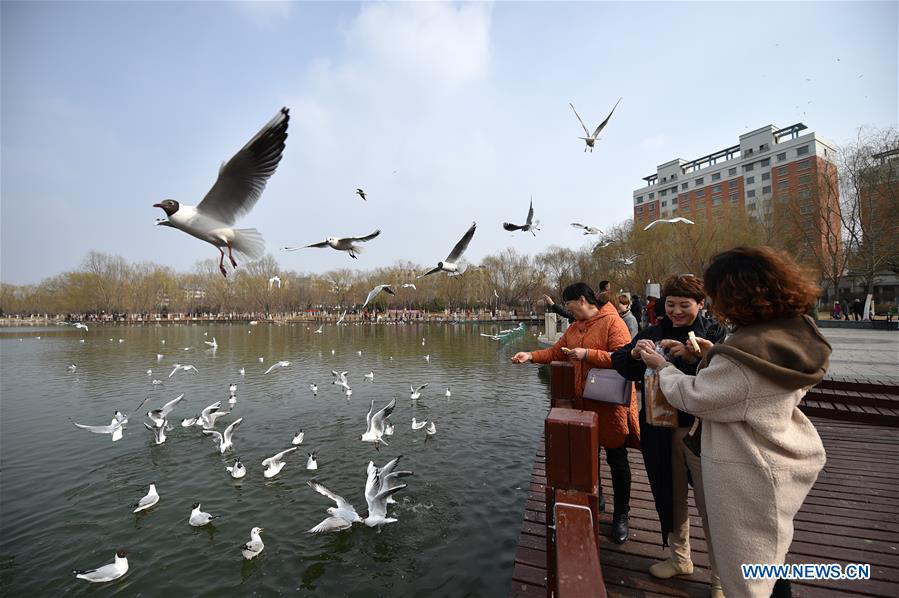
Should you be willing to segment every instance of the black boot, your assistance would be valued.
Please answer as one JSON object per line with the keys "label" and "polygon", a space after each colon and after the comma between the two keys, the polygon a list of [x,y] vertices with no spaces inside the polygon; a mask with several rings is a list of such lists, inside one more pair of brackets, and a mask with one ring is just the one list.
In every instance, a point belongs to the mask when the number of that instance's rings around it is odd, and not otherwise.
{"label": "black boot", "polygon": [[628,519],[631,478],[626,447],[622,446],[616,449],[606,449],[606,456],[612,478],[614,506],[611,536],[612,541],[620,544],[627,540],[629,532]]}
{"label": "black boot", "polygon": [[606,505],[602,487],[600,484],[599,491],[599,502],[598,506],[599,512],[605,512],[605,509]]}
{"label": "black boot", "polygon": [[613,515],[613,520],[611,534],[610,536],[612,541],[618,544],[622,544],[627,540],[629,533],[629,517],[627,513],[617,513]]}

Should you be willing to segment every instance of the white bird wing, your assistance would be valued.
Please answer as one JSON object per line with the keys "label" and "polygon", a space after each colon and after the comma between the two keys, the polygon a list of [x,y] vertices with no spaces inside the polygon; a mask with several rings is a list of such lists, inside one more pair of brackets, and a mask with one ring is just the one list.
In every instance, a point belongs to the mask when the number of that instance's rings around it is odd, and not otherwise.
{"label": "white bird wing", "polygon": [[183,392],[181,395],[163,405],[160,411],[161,418],[165,418],[174,409],[175,405],[183,399],[184,395]]}
{"label": "white bird wing", "polygon": [[213,439],[217,446],[221,446],[223,442],[223,438],[222,434],[216,431],[206,430],[201,431],[207,435],[213,436]]}
{"label": "white bird wing", "polygon": [[454,247],[448,256],[445,261],[455,263],[461,256],[467,248],[475,232],[477,224],[474,222],[465,234]]}
{"label": "white bird wing", "polygon": [[571,223],[571,226],[576,228],[580,228],[586,230],[589,228],[586,225],[578,223]]}
{"label": "white bird wing", "polygon": [[369,510],[369,516],[375,516],[386,517],[387,511],[387,498],[399,491],[406,488],[408,484],[402,484],[389,488],[384,488],[383,484],[380,486],[381,490],[373,496],[371,501],[368,502]]}
{"label": "white bird wing", "polygon": [[308,530],[307,533],[326,533],[340,531],[345,529],[349,529],[352,525],[352,523],[341,517],[328,517],[314,527]]}
{"label": "white bird wing", "polygon": [[73,421],[72,423],[77,427],[87,430],[93,433],[104,434],[111,434],[121,427],[122,422],[116,422],[118,423],[102,426],[95,426],[89,425],[79,424]]}
{"label": "white bird wing", "polygon": [[534,212],[532,198],[529,207],[528,215],[526,221],[526,225],[531,225],[533,220]]}
{"label": "white bird wing", "polygon": [[260,198],[268,180],[275,171],[284,151],[290,111],[285,107],[271,120],[240,150],[226,163],[220,168],[217,180],[201,202],[196,206],[198,211],[227,225],[233,225],[236,219],[248,212]]}
{"label": "white bird wing", "polygon": [[414,392],[419,393],[429,385],[429,383],[425,383],[417,388]]}
{"label": "white bird wing", "polygon": [[382,232],[379,229],[368,235],[360,237],[351,237],[338,239],[338,241],[348,241],[352,243],[357,242],[366,242],[375,238]]}
{"label": "white bird wing", "polygon": [[236,420],[229,425],[224,431],[223,436],[225,442],[230,443],[232,439],[234,433],[236,429],[240,424],[243,420],[242,416]]}
{"label": "white bird wing", "polygon": [[368,294],[362,307],[364,308],[373,298],[377,296],[380,291],[387,285],[378,285],[371,290]]}
{"label": "white bird wing", "polygon": [[221,401],[217,401],[203,409],[201,413],[201,418],[208,419],[209,415],[213,412],[218,410],[221,405]]}
{"label": "white bird wing", "polygon": [[366,416],[366,423],[367,431],[370,431],[372,428],[371,421],[372,423],[372,418],[374,411],[374,400],[372,400],[370,405],[370,409]]}
{"label": "white bird wing", "polygon": [[277,367],[279,367],[280,364],[276,363],[269,367],[264,373],[264,374],[268,374],[269,373]]}
{"label": "white bird wing", "polygon": [[372,416],[370,423],[370,427],[383,433],[384,429],[384,420],[391,415],[396,405],[396,398],[394,397],[388,404]]}
{"label": "white bird wing", "polygon": [[622,98],[619,98],[615,105],[608,115],[605,120],[600,123],[596,129],[593,135],[596,138],[605,127],[609,121],[615,109]]}
{"label": "white bird wing", "polygon": [[652,222],[651,222],[647,225],[644,227],[644,231],[646,231],[648,230],[658,223],[662,221],[660,220],[656,220]]}
{"label": "white bird wing", "polygon": [[346,508],[354,510],[353,506],[348,503],[342,496],[338,495],[323,485],[314,480],[308,480],[307,482],[309,486],[317,492],[333,500],[337,505],[338,509],[342,509]]}
{"label": "white bird wing", "polygon": [[344,310],[344,311],[340,316],[336,323],[338,325],[343,322],[344,319],[347,313],[347,310]]}
{"label": "white bird wing", "polygon": [[584,131],[586,136],[590,138],[590,134],[589,131],[585,125],[584,124],[581,118],[574,107],[572,103],[569,103]]}
{"label": "white bird wing", "polygon": [[[272,464],[276,464],[280,462],[287,454],[297,450],[297,447],[292,447],[281,452],[266,460],[271,462]],[[265,462],[262,463],[265,464]]]}

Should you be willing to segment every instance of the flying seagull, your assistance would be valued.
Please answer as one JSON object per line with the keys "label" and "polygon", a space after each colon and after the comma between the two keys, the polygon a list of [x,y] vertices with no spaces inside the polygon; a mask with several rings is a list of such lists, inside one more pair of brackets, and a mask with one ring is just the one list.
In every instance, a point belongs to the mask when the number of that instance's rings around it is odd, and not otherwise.
{"label": "flying seagull", "polygon": [[183,399],[184,395],[183,393],[171,401],[164,404],[162,408],[152,410],[147,412],[147,417],[158,427],[162,426],[162,422],[166,420],[169,413],[171,413],[176,405]]}
{"label": "flying seagull", "polygon": [[571,227],[579,228],[584,230],[584,235],[598,235],[602,234],[602,230],[598,228],[586,225],[579,223],[571,223]]}
{"label": "flying seagull", "polygon": [[454,247],[450,253],[444,261],[440,261],[436,267],[417,278],[422,278],[431,274],[442,271],[453,273],[458,271],[458,266],[456,262],[460,259],[462,255],[467,248],[475,232],[477,225],[475,221],[468,230]]}
{"label": "flying seagull", "polygon": [[223,263],[226,247],[232,267],[238,266],[232,251],[236,251],[249,259],[259,259],[264,253],[265,244],[262,235],[255,229],[236,229],[232,227],[238,218],[249,212],[259,199],[268,180],[275,171],[284,151],[290,111],[285,107],[254,136],[250,141],[227,162],[220,167],[217,180],[198,206],[187,205],[171,199],[153,205],[164,210],[167,218],[157,220],[157,225],[173,227],[213,245],[220,250],[220,270],[223,276],[228,276]]}
{"label": "flying seagull", "polygon": [[586,137],[582,137],[586,144],[585,152],[589,149],[592,154],[595,142],[599,139],[600,132],[604,129],[618,104],[621,98],[619,98],[612,110],[603,122],[598,125],[592,135],[590,133],[577,112],[572,103],[569,103],[585,132]]}
{"label": "flying seagull", "polygon": [[119,578],[126,574],[129,568],[126,551],[121,550],[116,553],[114,562],[110,564],[94,569],[86,570],[77,570],[73,571],[76,578],[85,580],[95,583],[108,582]]}
{"label": "flying seagull", "polygon": [[285,464],[282,460],[286,455],[298,449],[294,446],[266,459],[262,463],[262,465],[267,468],[264,472],[264,477],[269,478],[273,477],[279,473],[283,468]]}
{"label": "flying seagull", "polygon": [[366,194],[364,190],[360,188],[357,188],[355,192],[358,195],[364,200],[366,200]]}
{"label": "flying seagull", "polygon": [[382,284],[373,288],[368,294],[365,301],[362,306],[363,308],[376,297],[379,293],[384,292],[390,295],[395,295],[395,291],[391,287],[390,285]]}
{"label": "flying seagull", "polygon": [[333,492],[321,484],[314,480],[308,480],[308,485],[317,492],[329,498],[335,502],[337,507],[329,507],[327,510],[330,516],[314,527],[307,531],[307,533],[323,533],[339,531],[350,528],[354,523],[363,521],[352,505],[341,496]]}
{"label": "flying seagull", "polygon": [[395,522],[397,519],[387,517],[387,498],[393,494],[405,488],[407,484],[402,484],[388,488],[383,482],[379,469],[375,466],[373,462],[369,462],[367,479],[365,489],[365,496],[369,511],[367,516],[364,520],[365,525],[371,527],[380,527],[385,524]]}
{"label": "flying seagull", "polygon": [[503,223],[503,228],[508,231],[513,232],[519,230],[532,233],[532,235],[536,236],[534,231],[538,230],[539,220],[535,222],[533,220],[534,212],[532,198],[531,200],[525,225],[517,225],[506,222]]}
{"label": "flying seagull", "polygon": [[363,442],[383,443],[386,447],[387,443],[383,439],[385,432],[385,419],[391,415],[396,405],[396,396],[384,407],[375,413],[374,408],[374,402],[372,399],[370,409],[366,418],[367,428],[366,432],[360,437]]}
{"label": "flying seagull", "polygon": [[647,225],[643,230],[648,230],[657,224],[662,223],[666,223],[673,224],[682,222],[686,224],[694,224],[694,222],[688,219],[681,217],[677,217],[669,219],[659,219],[652,222]]}
{"label": "flying seagull", "polygon": [[291,364],[289,363],[291,362],[282,360],[274,364],[267,369],[264,373],[264,375],[269,373],[273,370],[277,368],[282,368],[287,367]]}
{"label": "flying seagull", "polygon": [[75,426],[89,431],[93,433],[102,434],[111,434],[113,442],[120,440],[123,436],[124,427],[127,422],[127,417],[117,410],[109,425],[105,426],[93,426],[72,422]]}
{"label": "flying seagull", "polygon": [[362,253],[362,248],[355,244],[372,240],[380,234],[381,230],[377,230],[367,236],[342,238],[334,237],[328,237],[325,241],[301,247],[285,247],[281,250],[288,251],[294,251],[303,248],[323,248],[330,247],[339,251],[347,251],[352,258],[357,259],[356,253]]}
{"label": "flying seagull", "polygon": [[268,279],[269,287],[271,290],[273,286],[276,282],[278,287],[280,290],[281,288],[281,281],[280,277],[276,275]]}
{"label": "flying seagull", "polygon": [[242,416],[226,427],[223,434],[213,430],[203,430],[204,434],[212,436],[213,440],[216,444],[219,450],[220,454],[224,455],[227,450],[233,448],[233,444],[232,440],[234,432],[243,420]]}

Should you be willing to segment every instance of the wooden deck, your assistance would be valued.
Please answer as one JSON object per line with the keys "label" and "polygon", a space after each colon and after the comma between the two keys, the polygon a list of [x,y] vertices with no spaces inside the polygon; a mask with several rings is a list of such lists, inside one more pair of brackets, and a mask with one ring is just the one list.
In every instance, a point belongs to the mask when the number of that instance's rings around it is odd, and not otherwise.
{"label": "wooden deck", "polygon": [[[899,596],[899,428],[861,423],[812,418],[827,450],[827,465],[795,519],[795,534],[787,562],[799,563],[870,563],[872,579],[864,581],[811,581],[792,584],[794,597],[862,596]],[[651,564],[668,556],[661,546],[659,526],[640,451],[629,450],[632,484],[629,540],[620,546],[607,539],[611,524],[611,511],[601,514],[601,568],[609,596],[708,596],[708,556],[700,520],[691,495],[690,500],[692,554],[695,568],[693,575],[669,580],[655,580],[647,571]],[[545,457],[542,438],[538,446],[514,567],[510,596],[546,596],[546,570]],[[610,509],[613,489],[604,457],[600,465],[601,483]]]}

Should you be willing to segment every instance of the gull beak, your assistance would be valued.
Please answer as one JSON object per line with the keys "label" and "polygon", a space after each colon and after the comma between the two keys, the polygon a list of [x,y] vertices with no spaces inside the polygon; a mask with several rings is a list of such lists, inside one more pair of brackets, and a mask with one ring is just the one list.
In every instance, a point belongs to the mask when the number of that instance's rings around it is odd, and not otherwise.
{"label": "gull beak", "polygon": [[261,532],[265,531],[265,528],[260,528],[259,531],[259,533],[263,533]]}
{"label": "gull beak", "polygon": [[158,203],[154,204],[153,203],[153,207],[163,208],[162,204]]}

